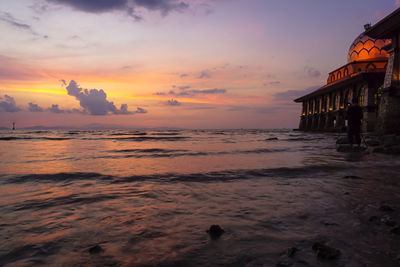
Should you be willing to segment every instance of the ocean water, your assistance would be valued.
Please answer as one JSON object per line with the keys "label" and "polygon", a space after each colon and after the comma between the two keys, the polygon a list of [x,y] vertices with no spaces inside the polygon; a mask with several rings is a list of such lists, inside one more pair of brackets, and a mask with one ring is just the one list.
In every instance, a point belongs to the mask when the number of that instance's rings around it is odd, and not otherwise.
{"label": "ocean water", "polygon": [[[288,262],[294,266],[389,266],[395,266],[400,240],[382,226],[372,225],[368,221],[372,215],[383,216],[378,207],[385,203],[400,210],[399,189],[400,158],[372,153],[342,153],[335,151],[338,134],[303,133],[286,130],[114,130],[85,131],[71,130],[39,131],[18,130],[0,132],[0,266],[274,266],[279,262]],[[340,260],[321,263],[311,248],[315,241],[324,242],[343,251]],[[219,224],[226,232],[218,239],[212,239],[206,231],[213,224]],[[284,251],[292,246],[298,249],[294,257],[288,257]],[[398,214],[393,213],[392,218],[397,220]]]}

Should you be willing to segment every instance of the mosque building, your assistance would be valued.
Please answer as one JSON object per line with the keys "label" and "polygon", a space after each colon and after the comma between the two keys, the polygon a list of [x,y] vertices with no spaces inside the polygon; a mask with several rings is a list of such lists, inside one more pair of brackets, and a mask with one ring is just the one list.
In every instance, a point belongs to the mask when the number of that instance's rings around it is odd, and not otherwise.
{"label": "mosque building", "polygon": [[385,133],[400,133],[400,85],[399,81],[400,57],[400,8],[399,8],[373,26],[365,25],[365,31],[357,37],[351,45],[347,57],[347,64],[329,73],[327,84],[316,90],[293,101],[302,104],[302,113],[300,119],[299,129],[307,131],[337,131],[343,129],[345,124],[346,107],[356,98],[363,111],[362,131]]}

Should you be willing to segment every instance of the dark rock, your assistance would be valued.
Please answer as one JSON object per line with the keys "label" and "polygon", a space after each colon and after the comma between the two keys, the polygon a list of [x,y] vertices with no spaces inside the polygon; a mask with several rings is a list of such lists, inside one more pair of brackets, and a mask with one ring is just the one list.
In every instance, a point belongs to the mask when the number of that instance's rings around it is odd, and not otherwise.
{"label": "dark rock", "polygon": [[394,210],[394,209],[387,205],[384,204],[380,206],[379,210],[385,212],[393,212]]}
{"label": "dark rock", "polygon": [[357,176],[349,175],[351,176],[344,176],[343,179],[363,179],[361,177]]}
{"label": "dark rock", "polygon": [[293,257],[294,255],[298,250],[296,247],[290,247],[292,248],[288,248],[286,252],[286,255],[289,257]]}
{"label": "dark rock", "polygon": [[336,150],[339,152],[351,152],[352,150],[352,148],[348,145],[339,145],[341,146],[337,146]]}
{"label": "dark rock", "polygon": [[303,260],[298,260],[297,262],[302,265],[309,266],[311,266],[307,261]]}
{"label": "dark rock", "polygon": [[341,251],[337,249],[333,248],[318,242],[317,242],[313,244],[312,249],[315,251],[318,258],[332,260],[339,258],[340,254],[341,256]]}
{"label": "dark rock", "polygon": [[276,141],[279,139],[277,137],[273,137],[271,138],[267,138],[266,141]]}
{"label": "dark rock", "polygon": [[387,215],[383,216],[381,219],[381,223],[386,224],[384,225],[392,227],[396,226],[397,222],[396,224],[396,221],[393,220],[393,218]]}
{"label": "dark rock", "polygon": [[345,192],[344,195],[350,195],[350,193],[349,192]]}
{"label": "dark rock", "polygon": [[383,138],[383,142],[385,146],[391,146],[396,144],[396,135],[384,135]]}
{"label": "dark rock", "polygon": [[375,223],[379,222],[379,218],[376,216],[372,216],[369,218],[369,222],[371,222]]}
{"label": "dark rock", "polygon": [[289,267],[292,265],[288,263],[278,263],[277,262],[276,267]]}
{"label": "dark rock", "polygon": [[341,137],[337,139],[336,144],[349,144],[348,138],[346,137]]}
{"label": "dark rock", "polygon": [[371,152],[376,153],[385,153],[385,151],[384,147],[377,147]]}
{"label": "dark rock", "polygon": [[366,141],[367,145],[373,147],[379,146],[381,143],[377,140],[371,139],[373,140],[370,140]]}
{"label": "dark rock", "polygon": [[365,151],[366,149],[366,147],[361,147],[355,146],[351,147],[350,145],[341,145],[337,146],[336,150],[339,152],[358,152]]}
{"label": "dark rock", "polygon": [[327,226],[336,226],[339,224],[330,222],[324,221],[320,221],[321,224]]}
{"label": "dark rock", "polygon": [[385,152],[389,154],[398,155],[400,155],[400,145],[392,145],[394,146],[390,146],[386,147]]}
{"label": "dark rock", "polygon": [[391,228],[391,233],[398,235],[400,235],[400,227],[396,227],[392,229]]}
{"label": "dark rock", "polygon": [[96,245],[92,247],[88,250],[90,254],[98,254],[104,251],[102,247],[100,245]]}
{"label": "dark rock", "polygon": [[208,231],[207,229],[207,233],[209,233],[212,238],[219,238],[225,231],[218,225],[211,225],[209,229]]}

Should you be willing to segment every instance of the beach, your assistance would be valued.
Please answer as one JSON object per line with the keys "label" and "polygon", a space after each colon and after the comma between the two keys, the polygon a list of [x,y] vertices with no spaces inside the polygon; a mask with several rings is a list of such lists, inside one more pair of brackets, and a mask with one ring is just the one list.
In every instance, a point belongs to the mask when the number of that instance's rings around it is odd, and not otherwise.
{"label": "beach", "polygon": [[[0,192],[1,213],[0,238],[0,265],[7,266],[262,266],[398,266],[400,253],[400,183],[398,177],[400,170],[400,157],[367,152],[344,153],[336,151],[336,140],[339,134],[305,133],[279,129],[275,130],[119,130],[85,131],[71,130],[37,131],[0,131]],[[211,225],[220,225],[225,231],[219,238],[212,238],[207,231]],[[327,257],[317,248],[319,243],[338,253]]]}

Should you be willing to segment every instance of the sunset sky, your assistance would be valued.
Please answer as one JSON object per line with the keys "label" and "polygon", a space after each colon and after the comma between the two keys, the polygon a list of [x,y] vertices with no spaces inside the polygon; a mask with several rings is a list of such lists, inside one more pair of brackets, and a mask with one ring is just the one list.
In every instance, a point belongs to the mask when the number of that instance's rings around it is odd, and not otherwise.
{"label": "sunset sky", "polygon": [[158,127],[208,128],[297,128],[301,105],[292,100],[326,83],[329,72],[345,64],[348,49],[354,39],[362,32],[364,24],[377,22],[400,6],[400,0],[340,0],[334,1],[312,0],[67,0],[0,0],[0,127],[11,127],[14,120],[18,127],[42,126],[82,126],[95,123],[139,128]]}

